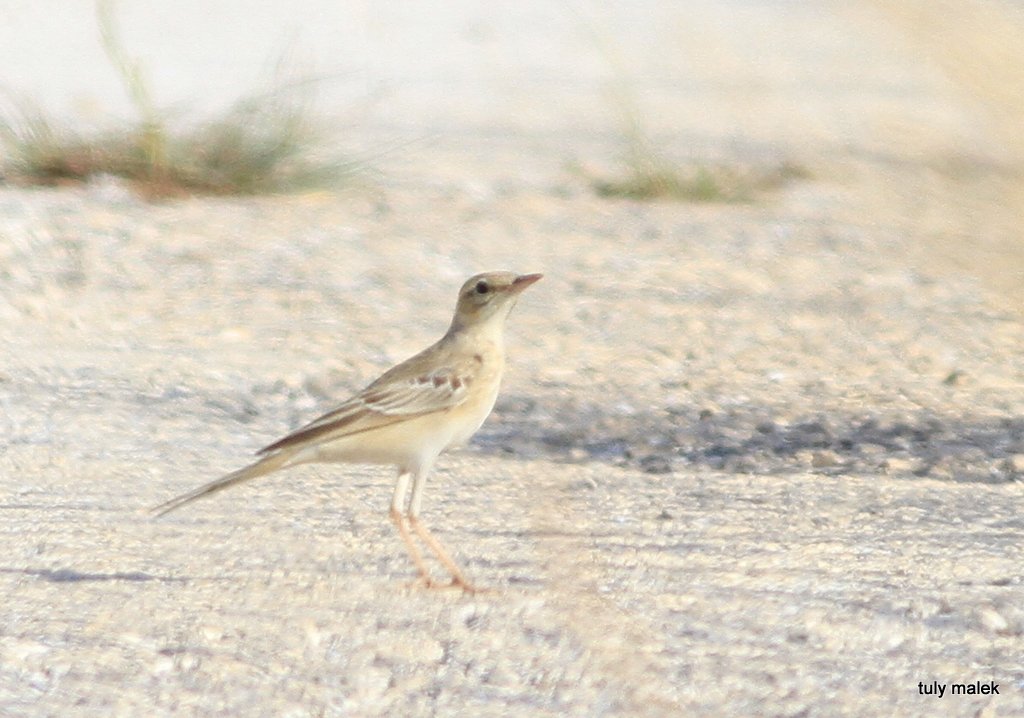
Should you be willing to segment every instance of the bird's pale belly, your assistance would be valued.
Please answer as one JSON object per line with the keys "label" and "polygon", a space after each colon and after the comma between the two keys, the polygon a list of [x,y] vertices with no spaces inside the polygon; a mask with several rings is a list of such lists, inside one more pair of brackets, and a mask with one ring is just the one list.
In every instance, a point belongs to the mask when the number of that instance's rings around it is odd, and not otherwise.
{"label": "bird's pale belly", "polygon": [[390,426],[380,427],[366,432],[350,435],[310,448],[311,455],[303,456],[300,461],[382,464],[410,468],[430,465],[439,454],[447,448],[466,443],[483,423],[493,407],[497,394],[496,389],[492,396],[485,396],[484,401],[468,402],[447,412],[439,412],[424,416],[400,421]]}

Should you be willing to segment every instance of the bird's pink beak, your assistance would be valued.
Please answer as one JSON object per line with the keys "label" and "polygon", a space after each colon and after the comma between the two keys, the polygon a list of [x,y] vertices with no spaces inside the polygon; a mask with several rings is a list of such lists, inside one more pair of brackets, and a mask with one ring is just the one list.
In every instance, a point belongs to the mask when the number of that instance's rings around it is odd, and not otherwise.
{"label": "bird's pink beak", "polygon": [[517,294],[519,293],[529,286],[540,280],[543,276],[543,274],[537,273],[521,275],[515,278],[510,288],[512,292]]}

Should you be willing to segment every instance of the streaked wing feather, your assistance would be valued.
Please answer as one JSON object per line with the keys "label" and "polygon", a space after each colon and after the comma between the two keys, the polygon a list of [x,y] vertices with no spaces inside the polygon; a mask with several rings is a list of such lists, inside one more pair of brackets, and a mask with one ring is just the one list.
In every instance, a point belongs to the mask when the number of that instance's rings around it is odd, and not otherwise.
{"label": "streaked wing feather", "polygon": [[459,376],[452,368],[442,368],[426,374],[401,379],[385,375],[343,405],[262,449],[256,453],[266,454],[303,443],[319,443],[378,428],[427,414],[450,409],[465,401],[469,383],[468,378]]}

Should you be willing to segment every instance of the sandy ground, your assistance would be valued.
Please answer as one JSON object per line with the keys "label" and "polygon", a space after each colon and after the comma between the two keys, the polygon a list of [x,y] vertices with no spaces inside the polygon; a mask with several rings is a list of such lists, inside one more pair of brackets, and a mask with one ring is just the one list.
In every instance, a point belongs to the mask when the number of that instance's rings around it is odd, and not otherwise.
{"label": "sandy ground", "polygon": [[[749,204],[644,203],[596,198],[578,171],[613,172],[621,138],[606,94],[607,61],[578,34],[557,35],[574,17],[543,25],[543,37],[563,37],[538,55],[514,55],[530,13],[488,15],[452,4],[434,23],[490,61],[455,79],[449,96],[423,80],[397,89],[354,135],[364,146],[418,140],[379,159],[380,176],[344,192],[265,199],[198,199],[150,206],[111,182],[54,191],[0,187],[0,547],[0,712],[5,716],[202,716],[523,715],[1010,716],[1024,714],[1024,496],[1024,427],[1020,146],[1005,118],[1022,108],[975,79],[998,77],[1005,59],[971,51],[978,29],[964,21],[923,35],[915,6],[737,3],[616,6],[584,18],[614,40],[619,63],[634,77],[649,130],[679,162],[800,163],[810,174]],[[487,593],[412,590],[409,563],[386,517],[392,473],[369,467],[308,467],[265,479],[154,522],[143,509],[247,462],[251,452],[329,407],[444,331],[459,283],[474,271],[503,268],[547,274],[523,298],[509,322],[510,371],[497,409],[469,449],[442,458],[427,491],[426,518]],[[1018,22],[1018,7],[984,4],[976,22]],[[998,683],[999,695],[951,696],[952,683]],[[977,67],[951,72],[939,49],[954,43]],[[416,33],[389,15],[379,32],[401,43]],[[466,47],[457,45],[422,72],[444,72]],[[937,681],[945,696],[920,695]]]}

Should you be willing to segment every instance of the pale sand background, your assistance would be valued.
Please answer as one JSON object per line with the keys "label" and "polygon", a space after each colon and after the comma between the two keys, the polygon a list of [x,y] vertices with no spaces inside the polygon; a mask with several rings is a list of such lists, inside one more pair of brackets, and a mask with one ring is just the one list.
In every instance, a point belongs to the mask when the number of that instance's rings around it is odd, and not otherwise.
{"label": "pale sand background", "polygon": [[[0,548],[0,714],[6,716],[275,715],[532,715],[1007,716],[1024,714],[1022,547],[1024,443],[1021,301],[1022,91],[1021,6],[995,3],[805,3],[733,1],[721,3],[508,4],[484,11],[475,3],[296,4],[252,12],[246,3],[122,3],[123,33],[167,104],[215,106],[258,80],[281,49],[337,79],[324,84],[323,105],[351,126],[344,139],[365,154],[414,140],[379,159],[380,177],[342,194],[144,205],[113,184],[66,190],[0,189]],[[307,468],[259,482],[154,523],[138,511],[248,461],[249,454],[437,337],[447,322],[458,283],[476,270],[506,267],[548,274],[523,300],[510,321],[510,374],[497,410],[470,450],[442,459],[426,497],[427,516],[477,581],[494,591],[477,596],[406,590],[410,568],[385,514],[393,477],[373,468]],[[752,205],[646,204],[596,199],[570,167],[614,169],[621,137],[610,88],[625,78],[637,94],[651,132],[680,162],[801,163],[812,175]],[[98,46],[90,7],[53,1],[0,3],[0,81],[86,121],[127,109]],[[920,697],[917,683],[996,680],[999,697]]]}

